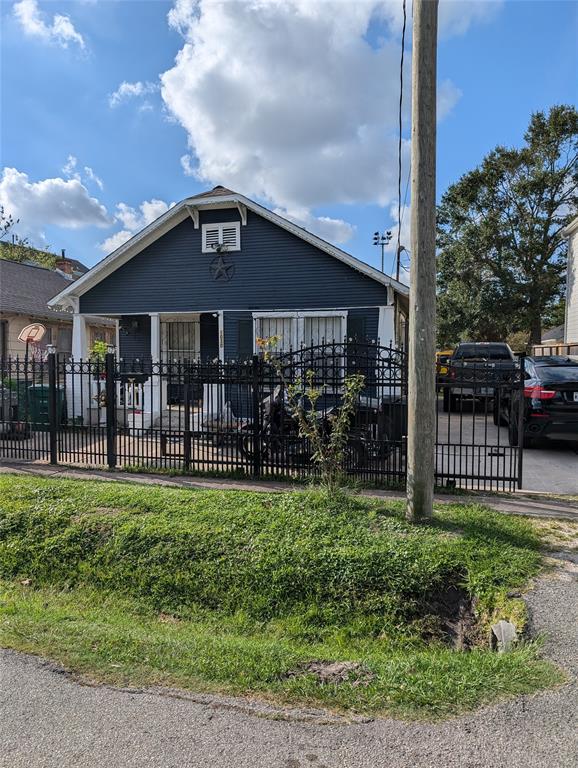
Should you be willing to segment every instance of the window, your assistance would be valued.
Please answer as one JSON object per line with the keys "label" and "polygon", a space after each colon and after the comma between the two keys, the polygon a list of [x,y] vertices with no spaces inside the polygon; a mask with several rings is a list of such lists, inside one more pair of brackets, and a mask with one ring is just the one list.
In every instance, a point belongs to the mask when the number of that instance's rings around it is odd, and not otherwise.
{"label": "window", "polygon": [[328,312],[255,313],[255,337],[266,338],[273,336],[280,336],[280,341],[276,349],[276,353],[284,353],[292,349],[319,345],[325,343],[342,343],[346,333],[347,313],[335,313]]}
{"label": "window", "polygon": [[[91,350],[95,342],[100,341],[113,345],[115,342],[115,337],[116,333],[114,328],[110,327],[101,327],[89,326],[89,347]],[[71,342],[70,343],[70,349],[71,347]],[[60,348],[60,341],[59,346]]]}
{"label": "window", "polygon": [[335,342],[342,343],[345,335],[343,325],[344,325],[342,315],[334,315],[332,316],[305,316],[303,326],[303,342],[304,346],[312,346],[321,344]]}
{"label": "window", "polygon": [[200,322],[198,319],[191,321],[165,321],[161,322],[161,360],[166,361],[195,360],[199,358],[200,354]]}
{"label": "window", "polygon": [[228,223],[208,224],[202,224],[202,253],[216,252],[219,247],[226,251],[236,251],[240,250],[240,222],[226,222]]}
{"label": "window", "polygon": [[60,353],[71,354],[72,348],[72,327],[68,326],[61,326],[58,328],[57,343],[57,351]]}
{"label": "window", "polygon": [[285,316],[273,315],[257,317],[255,325],[256,337],[266,339],[275,336],[280,338],[274,349],[276,354],[282,354],[296,348],[297,344],[295,318],[290,315]]}

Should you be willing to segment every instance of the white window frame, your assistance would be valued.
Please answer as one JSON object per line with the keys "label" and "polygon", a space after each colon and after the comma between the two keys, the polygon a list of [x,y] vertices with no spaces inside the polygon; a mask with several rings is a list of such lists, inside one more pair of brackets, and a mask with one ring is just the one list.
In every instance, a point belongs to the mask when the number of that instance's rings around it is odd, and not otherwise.
{"label": "white window frame", "polygon": [[253,312],[253,343],[254,353],[258,352],[256,343],[258,320],[263,318],[270,319],[278,318],[283,319],[289,318],[297,321],[292,324],[292,332],[291,345],[294,350],[299,350],[302,341],[305,345],[308,341],[304,339],[304,324],[305,318],[326,317],[337,317],[341,318],[342,326],[342,338],[334,341],[341,344],[346,337],[348,312],[345,310],[327,310],[317,311],[313,310],[309,311],[273,311]]}
{"label": "white window frame", "polygon": [[227,222],[214,223],[206,224],[202,224],[202,253],[212,253],[216,252],[216,249],[207,245],[206,240],[207,231],[218,229],[219,245],[223,245],[223,229],[228,228],[226,229],[234,228],[236,233],[236,243],[234,246],[228,245],[225,248],[226,252],[239,251],[241,250],[240,230],[240,221],[231,221]]}

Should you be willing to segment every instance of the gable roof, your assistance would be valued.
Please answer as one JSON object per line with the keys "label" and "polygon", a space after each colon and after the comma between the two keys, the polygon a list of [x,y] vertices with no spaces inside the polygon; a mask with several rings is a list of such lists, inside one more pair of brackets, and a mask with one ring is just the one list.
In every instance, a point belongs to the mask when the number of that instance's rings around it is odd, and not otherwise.
{"label": "gable roof", "polygon": [[71,320],[70,314],[53,310],[48,307],[48,301],[56,292],[61,291],[71,285],[71,281],[57,272],[40,266],[17,262],[5,259],[0,259],[0,312],[13,313],[39,317],[47,319],[56,319]]}
{"label": "gable roof", "polygon": [[178,203],[102,260],[85,274],[73,283],[68,285],[50,300],[50,306],[57,306],[62,303],[71,302],[97,284],[175,226],[190,216],[198,227],[198,210],[220,207],[238,207],[242,218],[247,215],[245,211],[250,210],[350,266],[358,271],[403,295],[408,295],[409,291],[408,287],[324,240],[314,234],[244,196],[221,186],[217,187],[184,200]]}

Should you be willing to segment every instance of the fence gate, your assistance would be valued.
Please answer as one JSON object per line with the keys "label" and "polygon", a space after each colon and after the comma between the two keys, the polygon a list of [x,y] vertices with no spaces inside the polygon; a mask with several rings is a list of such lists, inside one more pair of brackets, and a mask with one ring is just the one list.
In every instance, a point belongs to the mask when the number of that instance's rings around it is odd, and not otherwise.
{"label": "fence gate", "polygon": [[522,479],[523,409],[523,364],[523,360],[516,363],[507,362],[504,366],[483,362],[445,364],[437,373],[436,481],[438,485],[468,489],[483,490],[513,491],[520,487]]}
{"label": "fence gate", "polygon": [[[288,406],[288,389],[311,371],[312,384],[322,391],[315,404],[316,416],[328,435],[340,407],[347,375],[363,375],[363,387],[350,427],[343,468],[349,476],[366,484],[403,487],[406,476],[407,397],[407,361],[405,353],[390,346],[348,340],[338,343],[312,345],[281,356],[276,366],[257,356],[246,361],[205,363],[195,360],[126,363],[110,354],[103,359],[73,360],[50,354],[43,360],[0,359],[0,459],[17,459],[85,466],[177,470],[196,473],[298,479],[316,475],[313,447],[301,434]],[[523,400],[523,375],[520,367],[499,370],[475,364],[464,368],[446,368],[437,374],[436,476],[438,485],[483,490],[514,490],[520,483],[522,467],[520,404]],[[303,407],[310,408],[305,397]]]}

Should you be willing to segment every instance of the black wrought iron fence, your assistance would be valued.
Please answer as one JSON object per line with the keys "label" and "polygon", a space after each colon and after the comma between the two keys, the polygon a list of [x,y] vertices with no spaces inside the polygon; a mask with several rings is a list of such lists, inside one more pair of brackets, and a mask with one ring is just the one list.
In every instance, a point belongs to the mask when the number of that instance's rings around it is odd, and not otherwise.
{"label": "black wrought iron fence", "polygon": [[436,477],[439,485],[482,490],[494,490],[513,491],[522,484],[522,435],[524,430],[523,419],[523,361],[480,361],[450,361],[439,367],[437,375],[438,405],[436,440]]}
{"label": "black wrought iron fence", "polygon": [[[275,365],[256,355],[246,361],[208,363],[197,360],[125,362],[108,353],[104,359],[73,360],[49,354],[44,361],[0,360],[0,458],[41,461],[82,466],[182,470],[187,472],[301,479],[317,474],[312,445],[301,433],[292,412],[289,389],[310,370],[313,385],[323,390],[315,404],[315,416],[328,436],[341,405],[347,375],[362,374],[364,384],[352,418],[343,463],[343,472],[367,484],[404,485],[406,473],[407,397],[407,362],[405,353],[394,348],[349,340],[339,343],[313,345],[282,355]],[[497,372],[481,365],[466,369],[448,368],[438,374],[438,416],[436,440],[437,481],[440,485],[505,490],[516,488],[521,476],[521,453],[509,414],[515,412],[522,380],[519,366]],[[303,408],[312,408],[304,397]]]}

